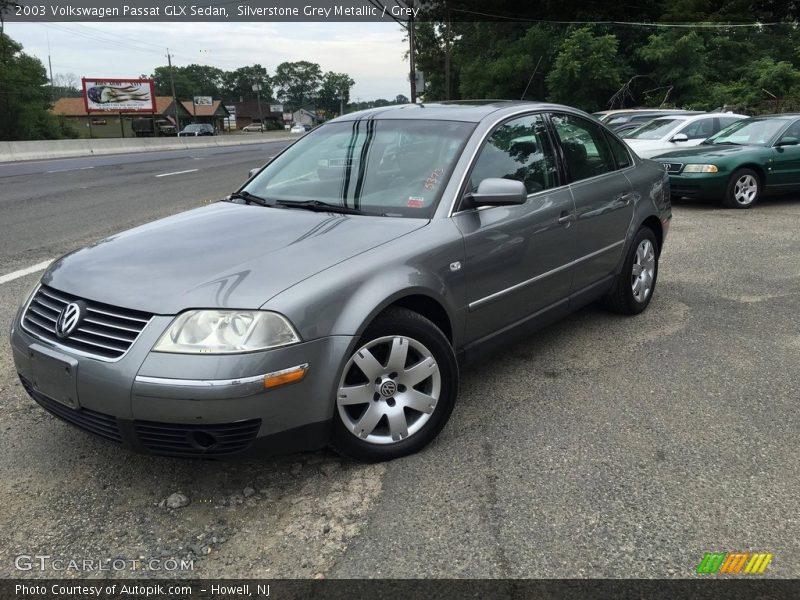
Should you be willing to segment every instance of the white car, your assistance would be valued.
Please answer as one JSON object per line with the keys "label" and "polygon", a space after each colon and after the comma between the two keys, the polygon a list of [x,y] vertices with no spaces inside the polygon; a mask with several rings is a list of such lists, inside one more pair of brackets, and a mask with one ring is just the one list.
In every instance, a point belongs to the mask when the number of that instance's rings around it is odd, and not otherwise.
{"label": "white car", "polygon": [[641,158],[650,158],[671,151],[698,145],[704,140],[736,121],[747,118],[746,116],[732,113],[704,113],[695,115],[673,115],[656,118],[631,132],[625,134],[624,140]]}
{"label": "white car", "polygon": [[290,133],[297,134],[302,134],[306,133],[307,129],[302,125],[297,124],[297,125],[292,126],[291,130],[290,128]]}

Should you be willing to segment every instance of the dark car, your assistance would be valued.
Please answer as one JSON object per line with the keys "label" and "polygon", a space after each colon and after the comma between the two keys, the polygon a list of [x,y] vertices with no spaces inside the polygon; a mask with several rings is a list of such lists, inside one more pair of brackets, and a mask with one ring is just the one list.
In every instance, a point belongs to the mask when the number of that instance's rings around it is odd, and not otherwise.
{"label": "dark car", "polygon": [[749,208],[755,205],[762,196],[800,191],[800,114],[782,114],[756,117],[738,121],[694,147],[661,154],[652,159],[661,162],[670,175],[672,196],[718,200],[730,208]]}
{"label": "dark car", "polygon": [[14,361],[26,391],[45,409],[74,425],[135,450],[168,455],[214,458],[258,447],[281,451],[319,448],[329,444],[346,456],[369,461],[391,459],[420,450],[444,427],[456,403],[460,371],[474,360],[597,299],[619,313],[633,315],[647,309],[656,287],[659,257],[671,217],[668,177],[659,164],[637,158],[620,139],[586,113],[557,104],[495,102],[482,105],[402,105],[349,114],[323,124],[291,144],[226,200],[141,226],[78,250],[53,263],[14,319],[11,339]]}
{"label": "dark car", "polygon": [[215,135],[215,130],[213,126],[209,124],[189,124],[177,134],[181,137],[192,136],[211,136]]}

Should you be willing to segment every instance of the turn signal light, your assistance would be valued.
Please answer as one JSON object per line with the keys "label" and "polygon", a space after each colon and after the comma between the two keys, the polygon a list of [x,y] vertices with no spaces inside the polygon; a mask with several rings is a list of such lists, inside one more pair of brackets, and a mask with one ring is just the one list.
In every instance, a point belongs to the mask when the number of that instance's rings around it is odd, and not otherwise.
{"label": "turn signal light", "polygon": [[298,366],[266,374],[264,380],[264,389],[272,389],[302,380],[309,368],[309,364],[304,364]]}

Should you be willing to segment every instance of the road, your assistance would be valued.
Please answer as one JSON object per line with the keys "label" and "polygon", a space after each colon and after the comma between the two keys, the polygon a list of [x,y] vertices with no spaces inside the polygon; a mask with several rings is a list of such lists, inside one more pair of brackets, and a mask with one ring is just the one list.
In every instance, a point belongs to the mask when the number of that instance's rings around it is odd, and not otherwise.
{"label": "road", "polygon": [[[761,551],[775,554],[765,576],[800,577],[800,442],[797,407],[800,384],[800,235],[800,201],[777,198],[748,211],[726,211],[711,203],[677,204],[654,300],[644,315],[624,319],[592,306],[462,373],[462,393],[452,419],[435,443],[418,455],[383,465],[348,464],[329,452],[221,463],[205,463],[132,455],[53,419],[27,398],[16,379],[7,344],[0,351],[0,576],[45,577],[52,571],[15,571],[14,558],[21,554],[43,554],[70,559],[185,557],[194,560],[193,577],[691,577],[704,554],[711,551]],[[280,146],[267,144],[257,147],[0,165],[0,276],[54,257],[100,236],[221,197]],[[14,311],[38,276],[31,274],[0,284],[0,331],[7,333]],[[192,501],[176,511],[163,506],[166,498],[179,491]],[[169,576],[166,572],[126,571],[112,575]],[[86,573],[65,570],[57,575],[78,578]]]}

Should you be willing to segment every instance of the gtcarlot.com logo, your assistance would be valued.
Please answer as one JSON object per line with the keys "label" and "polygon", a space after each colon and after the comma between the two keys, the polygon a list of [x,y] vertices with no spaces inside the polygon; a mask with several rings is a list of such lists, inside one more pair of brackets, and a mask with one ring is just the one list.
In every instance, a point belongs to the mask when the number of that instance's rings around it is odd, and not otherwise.
{"label": "gtcarlot.com logo", "polygon": [[31,555],[23,554],[15,557],[14,565],[17,570],[24,571],[50,571],[91,572],[114,571],[194,571],[194,563],[192,559],[153,558],[145,559],[105,558],[90,558],[70,559],[54,557],[47,555]]}
{"label": "gtcarlot.com logo", "polygon": [[769,553],[760,553],[738,552],[729,553],[723,552],[717,552],[713,553],[706,553],[696,570],[697,574],[745,574],[752,575],[764,573],[773,558],[773,554]]}

